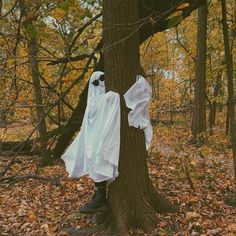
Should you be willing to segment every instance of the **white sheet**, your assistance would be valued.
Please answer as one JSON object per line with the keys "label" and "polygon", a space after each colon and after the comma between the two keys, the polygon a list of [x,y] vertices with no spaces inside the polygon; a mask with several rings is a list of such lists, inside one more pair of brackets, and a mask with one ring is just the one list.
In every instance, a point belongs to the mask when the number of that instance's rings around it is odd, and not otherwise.
{"label": "white sheet", "polygon": [[120,144],[120,99],[119,94],[111,91],[105,93],[105,86],[104,82],[100,81],[98,86],[94,86],[92,82],[100,77],[104,73],[98,71],[93,73],[90,79],[88,92],[87,105],[81,129],[79,133],[63,155],[62,158],[65,162],[67,172],[69,173],[69,177],[73,178],[77,178],[87,174],[96,182],[107,181],[112,182],[118,175],[118,168]]}
{"label": "white sheet", "polygon": [[153,136],[153,132],[151,124],[149,117],[149,102],[151,98],[152,94],[152,91],[150,86],[143,76],[138,75],[136,79],[136,81],[133,85],[124,95],[126,106],[132,110],[129,112],[128,117],[129,126],[131,126],[145,130],[144,131],[146,145],[146,147],[147,151],[150,146]]}

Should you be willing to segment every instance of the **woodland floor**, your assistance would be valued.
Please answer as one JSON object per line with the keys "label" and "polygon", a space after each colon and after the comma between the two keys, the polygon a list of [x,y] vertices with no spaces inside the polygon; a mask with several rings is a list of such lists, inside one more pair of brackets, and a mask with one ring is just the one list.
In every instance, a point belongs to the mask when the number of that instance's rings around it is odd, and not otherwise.
{"label": "woodland floor", "polygon": [[[226,235],[231,236],[236,235],[236,207],[229,206],[224,202],[231,194],[236,192],[236,186],[233,182],[231,153],[229,142],[225,137],[223,130],[215,130],[215,135],[208,138],[207,144],[199,148],[189,145],[188,141],[190,136],[189,132],[182,128],[158,125],[155,129],[155,137],[148,162],[150,175],[154,183],[161,193],[173,202],[181,204],[180,214],[165,214],[159,215],[160,221],[157,226],[157,235]],[[93,225],[95,221],[89,216],[81,215],[77,212],[81,205],[88,201],[93,193],[93,182],[86,177],[76,180],[68,179],[63,163],[59,162],[53,166],[42,169],[37,167],[37,157],[27,156],[20,156],[7,175],[34,175],[36,171],[38,176],[55,179],[42,180],[32,179],[10,182],[0,182],[0,235],[35,236],[46,235],[51,236],[58,235],[68,235],[61,230],[68,227],[84,228]],[[4,167],[11,157],[0,157],[0,171]],[[129,235],[146,235],[138,230],[133,230]]]}

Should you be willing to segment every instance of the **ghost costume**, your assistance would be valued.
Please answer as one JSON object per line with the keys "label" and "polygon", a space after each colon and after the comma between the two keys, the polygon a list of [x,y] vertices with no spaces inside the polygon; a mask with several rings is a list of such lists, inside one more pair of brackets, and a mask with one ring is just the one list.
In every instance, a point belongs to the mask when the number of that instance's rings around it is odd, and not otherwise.
{"label": "ghost costume", "polygon": [[138,75],[136,79],[136,81],[133,85],[124,95],[125,102],[127,107],[131,109],[131,110],[128,114],[128,120],[129,126],[131,126],[145,130],[144,131],[146,145],[146,147],[147,151],[150,146],[153,136],[153,132],[151,124],[149,117],[149,102],[151,98],[152,94],[152,91],[150,86],[143,76]]}
{"label": "ghost costume", "polygon": [[[105,93],[105,86],[104,81],[99,81],[100,76],[105,73],[98,71],[93,73],[90,79],[87,100],[87,105],[81,128],[79,133],[63,155],[62,158],[65,162],[67,172],[69,173],[69,177],[74,178],[78,178],[87,174],[96,182],[109,181],[113,181],[118,175],[118,168],[120,144],[120,99],[119,94],[111,91]],[[94,81],[99,83],[96,87],[93,83]]]}

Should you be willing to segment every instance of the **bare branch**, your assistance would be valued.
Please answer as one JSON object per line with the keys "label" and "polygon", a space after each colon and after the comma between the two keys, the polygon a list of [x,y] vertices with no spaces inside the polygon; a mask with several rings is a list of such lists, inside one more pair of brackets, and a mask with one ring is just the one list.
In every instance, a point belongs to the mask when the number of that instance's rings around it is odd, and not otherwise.
{"label": "bare branch", "polygon": [[48,63],[47,65],[55,65],[61,63],[65,63],[69,62],[78,61],[88,58],[90,58],[91,55],[87,54],[81,54],[83,55],[79,55],[74,57],[66,57],[55,60]]}
{"label": "bare branch", "polygon": [[76,35],[69,46],[68,49],[67,53],[69,54],[73,47],[75,43],[79,37],[88,26],[90,25],[100,17],[102,16],[102,13],[100,13],[94,17],[85,24],[79,29],[77,30]]}
{"label": "bare branch", "polygon": [[192,59],[195,63],[196,61],[196,60],[193,56],[189,50],[189,49],[186,48],[184,44],[183,44],[179,38],[179,32],[177,27],[176,30],[176,39],[179,44],[187,53]]}

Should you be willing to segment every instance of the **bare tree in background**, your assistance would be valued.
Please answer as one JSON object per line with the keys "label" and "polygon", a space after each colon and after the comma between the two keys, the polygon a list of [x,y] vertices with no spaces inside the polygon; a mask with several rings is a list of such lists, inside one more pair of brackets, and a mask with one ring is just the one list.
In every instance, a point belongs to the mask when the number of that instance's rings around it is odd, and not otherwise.
{"label": "bare tree in background", "polygon": [[[39,68],[37,59],[38,57],[38,49],[37,34],[37,30],[34,25],[34,21],[38,16],[32,17],[32,13],[29,5],[30,2],[23,0],[19,0],[20,7],[23,20],[24,27],[27,37],[28,42],[27,43],[28,48],[29,66],[31,73],[33,83],[36,112],[38,126],[39,138],[40,142],[41,162],[40,160],[42,166],[50,164],[52,160],[49,153],[47,149],[47,140],[48,142],[47,134],[47,130],[45,116],[45,111],[44,107],[41,87],[40,80]],[[37,14],[36,10],[33,14]]]}

